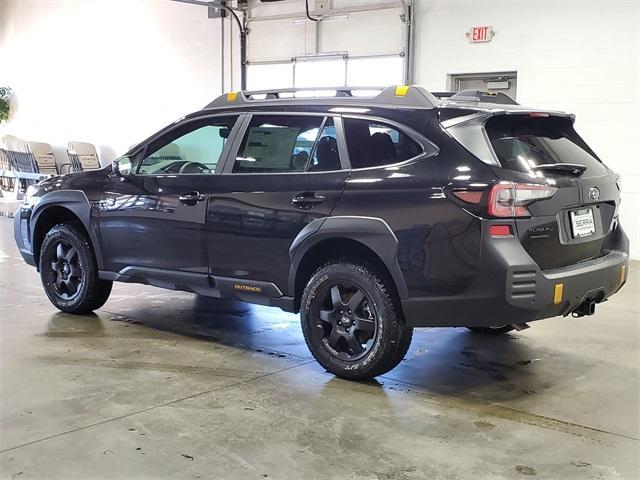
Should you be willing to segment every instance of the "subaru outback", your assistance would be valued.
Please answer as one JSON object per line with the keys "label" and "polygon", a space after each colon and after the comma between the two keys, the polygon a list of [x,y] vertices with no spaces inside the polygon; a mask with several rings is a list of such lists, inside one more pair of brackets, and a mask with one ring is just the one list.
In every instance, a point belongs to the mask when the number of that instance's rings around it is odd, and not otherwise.
{"label": "subaru outback", "polygon": [[593,314],[595,306],[619,290],[626,281],[629,245],[618,219],[620,199],[619,179],[574,130],[574,116],[561,112],[523,107],[504,94],[470,91],[435,96],[419,86],[386,87],[371,95],[347,88],[334,90],[329,96],[311,98],[298,91],[239,92],[223,95],[199,111],[178,120],[137,145],[106,168],[53,177],[30,187],[15,217],[15,238],[24,261],[38,268],[46,296],[61,311],[82,314],[100,308],[108,298],[114,281],[137,283],[272,306],[300,314],[303,334],[311,353],[325,369],[345,378],[362,379],[380,375],[397,366],[408,350],[414,326],[466,327],[478,333],[497,334],[527,327],[527,322],[558,316]]}

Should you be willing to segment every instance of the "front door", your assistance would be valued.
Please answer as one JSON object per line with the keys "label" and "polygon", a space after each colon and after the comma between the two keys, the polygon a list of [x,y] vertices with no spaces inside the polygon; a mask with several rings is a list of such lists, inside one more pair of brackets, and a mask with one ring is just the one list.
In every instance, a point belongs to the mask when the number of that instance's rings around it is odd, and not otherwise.
{"label": "front door", "polygon": [[285,293],[289,268],[289,248],[297,235],[310,221],[329,216],[344,188],[349,173],[341,162],[335,126],[341,119],[320,115],[268,114],[253,114],[238,144],[235,159],[230,157],[211,197],[207,219],[208,243],[212,274],[216,276],[273,282]]}
{"label": "front door", "polygon": [[128,267],[149,268],[208,274],[208,254],[204,229],[209,195],[213,190],[217,179],[216,168],[228,149],[226,138],[230,136],[238,116],[212,116],[185,121],[152,140],[134,156],[132,173],[124,177],[113,176],[109,178],[101,204],[99,218],[105,263],[108,270],[118,272]]}

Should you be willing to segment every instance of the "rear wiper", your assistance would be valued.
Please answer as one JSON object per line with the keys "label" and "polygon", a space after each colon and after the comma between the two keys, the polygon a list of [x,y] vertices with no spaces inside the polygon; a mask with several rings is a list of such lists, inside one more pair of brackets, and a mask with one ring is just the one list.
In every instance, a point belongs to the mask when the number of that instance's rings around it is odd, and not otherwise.
{"label": "rear wiper", "polygon": [[578,176],[582,175],[586,171],[587,167],[583,165],[579,164],[567,163],[557,163],[553,164],[542,164],[532,167],[533,170],[542,170],[551,171],[566,172]]}

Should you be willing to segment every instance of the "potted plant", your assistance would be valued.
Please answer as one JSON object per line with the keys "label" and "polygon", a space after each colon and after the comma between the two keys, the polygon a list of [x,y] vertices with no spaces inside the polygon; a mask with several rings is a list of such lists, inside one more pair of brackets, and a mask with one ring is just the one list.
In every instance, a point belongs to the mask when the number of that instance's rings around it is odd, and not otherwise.
{"label": "potted plant", "polygon": [[11,88],[7,87],[0,87],[0,124],[5,122],[8,120],[10,111],[10,106]]}

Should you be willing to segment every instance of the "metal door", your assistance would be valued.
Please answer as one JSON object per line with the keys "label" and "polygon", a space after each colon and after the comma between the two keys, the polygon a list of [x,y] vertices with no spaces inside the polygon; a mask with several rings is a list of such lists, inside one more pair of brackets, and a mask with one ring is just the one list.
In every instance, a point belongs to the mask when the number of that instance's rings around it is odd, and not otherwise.
{"label": "metal door", "polygon": [[483,91],[494,92],[501,92],[506,94],[515,100],[517,92],[517,72],[496,72],[494,73],[479,73],[453,74],[449,75],[449,87],[451,91],[459,91],[471,89],[475,89]]}

